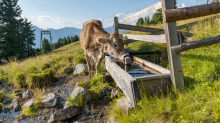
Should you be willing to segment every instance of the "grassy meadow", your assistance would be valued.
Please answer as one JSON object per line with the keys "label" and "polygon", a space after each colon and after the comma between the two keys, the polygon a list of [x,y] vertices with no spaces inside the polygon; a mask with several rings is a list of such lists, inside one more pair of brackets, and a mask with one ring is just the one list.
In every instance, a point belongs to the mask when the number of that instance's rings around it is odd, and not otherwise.
{"label": "grassy meadow", "polygon": [[[213,122],[220,122],[220,82],[219,78],[220,74],[220,45],[216,44],[211,46],[207,46],[200,48],[181,53],[181,58],[183,71],[184,75],[185,89],[183,92],[179,92],[173,88],[169,90],[167,90],[166,94],[162,93],[159,95],[150,96],[142,91],[141,94],[141,99],[138,103],[138,106],[130,110],[130,114],[128,116],[124,114],[120,110],[116,105],[117,105],[115,100],[109,110],[109,121],[113,122],[116,121],[123,123],[133,122],[137,123],[138,122],[179,122],[202,122],[206,123]],[[218,19],[204,23],[197,25],[180,31],[186,31],[196,34],[193,36],[193,40],[199,40],[219,35],[220,32],[219,27],[219,19]],[[136,42],[127,46],[137,51],[138,46],[144,47],[150,44],[142,42],[144,45],[141,44],[141,42]],[[197,19],[190,19],[192,20],[179,21],[176,25],[181,25],[190,22]],[[164,47],[160,44],[152,44],[153,49]],[[162,65],[164,67],[169,68],[169,64],[165,61]],[[151,57],[145,58],[142,55],[142,58],[152,61]],[[156,26],[160,27],[161,25]],[[164,59],[167,60],[167,58]]]}

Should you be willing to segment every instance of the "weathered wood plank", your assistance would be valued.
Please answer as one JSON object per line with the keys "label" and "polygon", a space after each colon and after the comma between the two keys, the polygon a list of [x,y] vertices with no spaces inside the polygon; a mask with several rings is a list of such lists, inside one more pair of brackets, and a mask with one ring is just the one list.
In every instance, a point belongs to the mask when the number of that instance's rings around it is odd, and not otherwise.
{"label": "weathered wood plank", "polygon": [[140,11],[126,17],[120,20],[119,23],[121,23],[128,20],[139,16],[150,12],[155,11],[162,8],[161,3],[162,2],[158,2],[158,3],[152,5]]}
{"label": "weathered wood plank", "polygon": [[122,91],[126,96],[133,104],[134,105],[136,105],[136,98],[140,98],[138,97],[139,95],[133,90],[137,90],[137,88],[135,84],[134,86],[135,82],[135,79],[130,75],[122,69],[114,62],[107,56],[105,58],[105,63],[107,71],[111,74],[112,77],[115,81]]}
{"label": "weathered wood plank", "polygon": [[170,73],[165,73],[167,74],[152,75],[147,76],[143,77],[135,77],[136,81],[145,81],[149,80],[162,79],[170,78]]}
{"label": "weathered wood plank", "polygon": [[118,23],[118,17],[116,16],[114,17],[114,21],[113,28],[114,26],[114,31],[119,32]]}
{"label": "weathered wood plank", "polygon": [[192,26],[196,25],[200,23],[204,23],[205,22],[214,20],[220,17],[220,15],[218,15],[208,18],[197,21],[196,21],[182,25],[179,26],[178,25],[177,30],[179,30]]}
{"label": "weathered wood plank", "polygon": [[173,46],[171,47],[173,51],[176,51],[174,52],[178,53],[192,49],[199,48],[205,46],[212,45],[218,43],[220,43],[220,35],[218,36],[209,38],[197,41],[187,43],[183,43],[179,45]]}
{"label": "weathered wood plank", "polygon": [[131,39],[136,40],[149,42],[160,43],[166,43],[166,41],[165,34],[157,35],[137,35],[127,34],[123,34],[119,36],[122,38]]}
{"label": "weathered wood plank", "polygon": [[204,16],[220,13],[220,3],[215,2],[215,3],[201,5],[188,7],[175,9],[164,10],[163,12],[164,14],[164,19],[166,23],[169,22],[174,22],[179,20],[183,20],[193,18]]}
{"label": "weathered wood plank", "polygon": [[169,70],[165,68],[150,62],[139,58],[134,56],[133,57],[133,61],[141,64],[142,67],[147,67],[151,69],[160,73],[161,74],[170,74],[170,70]]}
{"label": "weathered wood plank", "polygon": [[120,29],[124,29],[136,31],[149,32],[153,32],[164,31],[164,29],[151,28],[149,27],[136,26],[124,24],[118,24],[118,28]]}
{"label": "weathered wood plank", "polygon": [[[176,54],[175,51],[171,50],[171,47],[174,46],[179,45],[178,37],[177,32],[176,22],[165,23],[165,17],[163,12],[164,28],[166,36],[167,48],[169,62],[171,75],[171,79],[174,86],[174,87],[180,91],[182,91],[184,88],[184,83],[182,69],[180,54]],[[174,9],[174,1],[172,0],[162,0],[162,7],[163,11],[171,9]]]}
{"label": "weathered wood plank", "polygon": [[137,84],[140,90],[138,91],[145,91],[149,93],[150,94],[156,94],[161,93],[168,89],[168,88],[171,84],[171,79],[169,78],[162,78],[158,79],[158,78],[153,80],[149,80],[141,81],[137,82]]}

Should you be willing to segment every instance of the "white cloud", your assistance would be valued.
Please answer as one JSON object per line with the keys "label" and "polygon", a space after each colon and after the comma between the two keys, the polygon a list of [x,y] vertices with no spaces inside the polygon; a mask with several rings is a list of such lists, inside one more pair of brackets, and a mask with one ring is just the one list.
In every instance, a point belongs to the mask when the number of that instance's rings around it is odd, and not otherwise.
{"label": "white cloud", "polygon": [[114,15],[117,16],[119,18],[125,15],[125,13],[121,13]]}
{"label": "white cloud", "polygon": [[185,3],[182,3],[182,7],[180,8],[186,7]]}
{"label": "white cloud", "polygon": [[34,16],[29,17],[29,20],[31,20],[33,24],[41,28],[46,29],[51,28],[55,29],[59,29],[65,27],[72,27],[81,28],[83,23],[81,22],[77,22],[65,19],[58,17],[54,17],[43,15],[41,16],[34,17]]}

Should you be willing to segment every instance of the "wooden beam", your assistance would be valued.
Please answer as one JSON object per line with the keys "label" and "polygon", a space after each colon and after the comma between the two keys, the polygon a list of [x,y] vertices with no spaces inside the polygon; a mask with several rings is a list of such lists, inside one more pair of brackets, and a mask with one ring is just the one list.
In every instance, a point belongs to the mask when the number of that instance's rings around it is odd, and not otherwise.
{"label": "wooden beam", "polygon": [[107,56],[105,58],[105,63],[107,71],[111,74],[112,77],[120,88],[125,95],[131,102],[134,105],[136,105],[136,99],[140,98],[139,97],[139,93],[135,90],[138,90],[138,88],[135,82],[135,79],[130,75],[122,69],[114,62]]}
{"label": "wooden beam", "polygon": [[204,16],[220,13],[220,3],[216,3],[218,2],[209,4],[194,6],[182,8],[166,10],[163,11],[164,15],[164,19],[166,23],[169,22],[174,22],[179,20],[183,20],[193,18]]}
{"label": "wooden beam", "polygon": [[170,74],[170,71],[167,69],[155,64],[145,60],[141,59],[137,57],[133,56],[133,59],[135,63],[140,63],[142,67],[149,68],[155,71],[156,71],[161,74]]}
{"label": "wooden beam", "polygon": [[118,17],[116,16],[114,17],[114,21],[113,28],[114,26],[114,31],[119,33],[118,22]]}
{"label": "wooden beam", "polygon": [[[174,87],[180,91],[182,91],[184,88],[184,83],[182,70],[181,59],[180,54],[176,54],[175,51],[171,50],[171,47],[174,46],[179,45],[178,37],[177,32],[176,22],[165,23],[164,21],[164,28],[166,36],[167,48],[169,63],[171,75],[171,79],[174,86]],[[174,1],[172,0],[161,0],[162,4],[162,7],[163,11],[171,9],[174,9]],[[163,12],[163,19],[165,22],[165,16]]]}
{"label": "wooden beam", "polygon": [[206,22],[212,20],[214,20],[220,17],[220,15],[218,15],[208,18],[202,20],[196,21],[182,25],[178,26],[177,29],[178,30],[180,30],[188,27],[191,26],[197,25],[197,24]]}
{"label": "wooden beam", "polygon": [[205,46],[212,45],[218,43],[220,43],[220,35],[218,36],[209,38],[197,41],[186,43],[181,44],[179,45],[173,46],[171,47],[173,51],[176,51],[174,52],[178,53],[192,49],[199,48]]}
{"label": "wooden beam", "polygon": [[136,31],[149,32],[154,32],[163,31],[165,30],[161,29],[146,27],[136,26],[124,24],[118,24],[118,28],[120,29],[124,29]]}
{"label": "wooden beam", "polygon": [[122,38],[131,39],[136,40],[149,42],[160,43],[166,43],[165,34],[157,35],[137,35],[127,34],[123,34],[119,36]]}
{"label": "wooden beam", "polygon": [[155,11],[162,8],[161,3],[162,2],[158,2],[158,3],[152,5],[140,11],[126,17],[120,20],[119,23],[121,23],[128,20],[133,18],[138,17],[141,15],[154,11]]}

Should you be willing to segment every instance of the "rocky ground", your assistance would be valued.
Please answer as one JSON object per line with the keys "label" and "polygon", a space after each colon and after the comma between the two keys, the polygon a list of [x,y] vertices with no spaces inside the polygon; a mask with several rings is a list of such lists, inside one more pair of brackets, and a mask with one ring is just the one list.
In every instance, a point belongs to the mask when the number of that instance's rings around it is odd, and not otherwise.
{"label": "rocky ground", "polygon": [[[4,105],[4,106],[1,111],[0,118],[0,122],[7,123],[48,123],[53,123],[61,120],[62,122],[73,123],[97,123],[106,122],[106,107],[109,106],[109,102],[106,99],[107,95],[106,97],[107,92],[104,92],[101,99],[100,100],[102,103],[98,105],[96,104],[91,103],[87,104],[82,108],[81,109],[75,106],[65,107],[65,104],[70,94],[72,96],[73,91],[79,92],[82,90],[76,90],[75,86],[77,82],[83,81],[85,82],[89,82],[89,76],[75,76],[72,74],[70,74],[59,78],[58,77],[56,82],[52,83],[50,86],[43,88],[43,100],[41,103],[42,107],[37,111],[33,117],[24,117],[14,118],[21,113],[20,109],[33,106],[35,100],[33,97],[33,91],[29,90],[30,91],[22,91],[17,93],[17,97],[10,103],[9,98],[7,101],[7,99],[3,101]],[[11,93],[14,91],[12,88],[8,87],[4,83],[0,83],[0,88],[4,88],[8,92],[6,93]],[[13,109],[10,109],[8,110],[4,108],[8,105],[12,105]],[[21,106],[21,102],[25,102],[22,104]]]}

